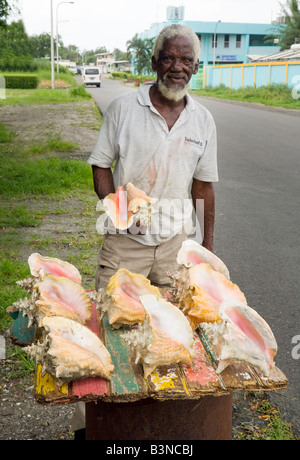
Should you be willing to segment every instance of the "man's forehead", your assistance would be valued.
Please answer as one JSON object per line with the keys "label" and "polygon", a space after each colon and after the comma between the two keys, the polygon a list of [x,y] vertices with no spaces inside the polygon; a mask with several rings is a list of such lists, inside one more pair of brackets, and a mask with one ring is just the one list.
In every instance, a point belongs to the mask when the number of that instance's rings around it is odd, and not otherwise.
{"label": "man's forehead", "polygon": [[188,52],[193,54],[194,51],[192,42],[189,38],[183,35],[176,35],[171,37],[164,40],[163,45],[161,52],[165,52],[179,49],[183,51]]}

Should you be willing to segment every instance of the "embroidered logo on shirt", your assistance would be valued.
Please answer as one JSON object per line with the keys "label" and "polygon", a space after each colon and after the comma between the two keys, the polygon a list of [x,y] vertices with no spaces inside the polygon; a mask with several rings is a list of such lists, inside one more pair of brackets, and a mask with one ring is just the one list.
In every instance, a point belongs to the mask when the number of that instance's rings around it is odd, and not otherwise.
{"label": "embroidered logo on shirt", "polygon": [[191,143],[198,146],[199,147],[203,147],[204,144],[203,141],[199,140],[196,140],[191,138],[185,137],[185,142],[190,143]]}

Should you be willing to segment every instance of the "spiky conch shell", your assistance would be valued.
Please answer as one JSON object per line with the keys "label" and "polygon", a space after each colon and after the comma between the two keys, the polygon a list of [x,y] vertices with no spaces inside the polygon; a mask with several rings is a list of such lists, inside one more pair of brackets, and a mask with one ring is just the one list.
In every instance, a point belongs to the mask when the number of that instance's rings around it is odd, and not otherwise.
{"label": "spiky conch shell", "polygon": [[268,376],[271,370],[274,366],[274,358],[277,352],[277,344],[273,333],[267,322],[252,308],[245,304],[235,301],[230,300],[224,302],[220,305],[219,314],[222,320],[221,323],[208,324],[202,323],[201,327],[207,335],[216,353],[218,364],[217,373],[221,373],[227,367],[232,364],[247,364],[259,368],[264,375]]}
{"label": "spiky conch shell", "polygon": [[122,337],[136,355],[136,363],[141,361],[143,368],[145,378],[147,378],[156,367],[161,366],[179,363],[183,363],[190,366],[194,355],[194,351],[193,347],[194,343],[193,332],[186,317],[178,308],[169,302],[157,296],[149,294],[141,296],[141,301],[145,309],[145,321],[130,331],[123,334]]}
{"label": "spiky conch shell", "polygon": [[127,185],[117,187],[116,191],[106,196],[103,200],[103,209],[112,222],[115,229],[121,230],[125,230],[131,227],[135,223],[139,222],[140,224],[148,227],[150,225],[152,216],[155,211],[154,207],[158,200],[158,199],[149,197],[142,191],[129,182]]}
{"label": "spiky conch shell", "polygon": [[43,256],[38,253],[34,253],[29,256],[28,261],[29,266],[30,270],[32,276],[37,277],[43,278],[46,274],[51,274],[55,276],[63,277],[68,278],[81,285],[82,279],[80,273],[76,267],[68,262],[62,260],[54,257]]}
{"label": "spiky conch shell", "polygon": [[82,324],[86,324],[91,319],[91,301],[85,290],[82,286],[68,278],[58,277],[48,274],[41,280],[34,284],[34,288],[30,298],[21,299],[13,304],[9,311],[22,311],[24,315],[29,317],[29,327],[33,324],[40,325],[43,318],[49,316],[60,316],[74,320]]}
{"label": "spiky conch shell", "polygon": [[85,326],[75,321],[66,318],[53,316],[54,317],[45,317],[42,321],[41,325],[43,329],[43,341],[33,345],[24,348],[24,351],[37,361],[37,364],[42,364],[42,374],[49,373],[54,379],[58,386],[68,382],[88,377],[100,377],[110,380],[110,374],[114,368],[110,354],[101,340],[98,336]]}
{"label": "spiky conch shell", "polygon": [[106,290],[102,290],[102,295],[95,297],[97,309],[101,312],[102,316],[106,314],[110,325],[117,329],[124,325],[133,325],[139,322],[143,322],[145,318],[145,310],[140,300],[140,296],[146,294],[151,294],[160,296],[160,292],[158,288],[152,285],[147,278],[140,274],[133,273],[128,270],[123,268],[118,270],[115,275],[111,277]]}
{"label": "spiky conch shell", "polygon": [[[175,289],[175,297],[184,313],[189,319],[193,330],[197,329],[202,322],[221,322],[222,320],[219,314],[219,307],[222,301],[232,298],[244,303],[247,303],[244,295],[237,285],[233,283],[223,274],[215,270],[208,263],[202,263],[189,268],[184,268],[176,273],[171,275]],[[210,276],[212,280],[209,287],[209,291],[201,285],[201,279],[196,279],[200,273],[206,276]],[[212,289],[216,289],[219,283],[224,286],[225,298],[221,299],[213,296]]]}

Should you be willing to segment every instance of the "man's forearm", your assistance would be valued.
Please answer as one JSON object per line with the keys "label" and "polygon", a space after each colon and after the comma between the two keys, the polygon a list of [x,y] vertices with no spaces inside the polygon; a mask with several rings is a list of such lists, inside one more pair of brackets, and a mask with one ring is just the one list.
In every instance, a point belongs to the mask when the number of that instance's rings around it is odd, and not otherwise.
{"label": "man's forearm", "polygon": [[101,168],[93,165],[92,167],[93,171],[94,189],[96,193],[100,199],[104,199],[108,194],[116,192],[115,191],[113,180],[112,172],[110,168]]}
{"label": "man's forearm", "polygon": [[[202,220],[204,228],[201,228],[204,238],[202,244],[207,250],[213,251],[214,221],[215,223],[215,199],[213,185],[212,183],[205,182],[194,180],[192,188],[192,194],[193,202],[196,214],[203,210],[204,216],[200,215],[196,215],[201,225]],[[203,200],[205,206],[197,206],[197,200]]]}

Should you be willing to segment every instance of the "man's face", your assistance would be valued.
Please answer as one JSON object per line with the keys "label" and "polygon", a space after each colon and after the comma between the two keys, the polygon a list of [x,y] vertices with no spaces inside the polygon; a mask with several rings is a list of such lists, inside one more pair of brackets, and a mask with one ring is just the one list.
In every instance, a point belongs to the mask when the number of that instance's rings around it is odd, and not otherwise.
{"label": "man's face", "polygon": [[183,98],[186,90],[188,89],[188,85],[192,75],[197,73],[198,69],[198,62],[195,60],[193,46],[189,39],[182,36],[175,36],[166,40],[165,40],[163,48],[160,53],[157,61],[153,56],[152,61],[152,69],[157,72],[158,81],[160,90],[168,99],[179,100]]}

